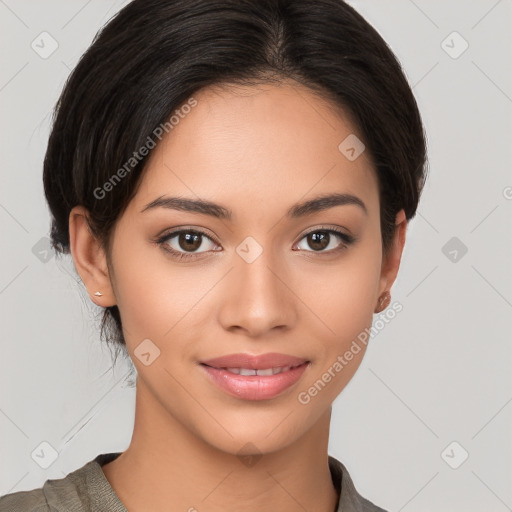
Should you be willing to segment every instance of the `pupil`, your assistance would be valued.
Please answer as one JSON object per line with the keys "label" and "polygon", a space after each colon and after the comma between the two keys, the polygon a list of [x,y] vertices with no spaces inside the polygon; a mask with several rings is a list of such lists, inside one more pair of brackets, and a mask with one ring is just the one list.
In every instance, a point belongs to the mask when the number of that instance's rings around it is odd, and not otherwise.
{"label": "pupil", "polygon": [[[316,232],[309,235],[309,239],[308,242],[312,248],[317,249],[323,249],[328,246],[328,241],[329,233],[325,232]],[[320,244],[318,245],[314,246],[316,245],[314,244]]]}
{"label": "pupil", "polygon": [[195,249],[199,248],[201,244],[197,243],[200,237],[200,235],[188,233],[184,233],[186,234],[181,234],[179,239],[180,247],[184,249]]}

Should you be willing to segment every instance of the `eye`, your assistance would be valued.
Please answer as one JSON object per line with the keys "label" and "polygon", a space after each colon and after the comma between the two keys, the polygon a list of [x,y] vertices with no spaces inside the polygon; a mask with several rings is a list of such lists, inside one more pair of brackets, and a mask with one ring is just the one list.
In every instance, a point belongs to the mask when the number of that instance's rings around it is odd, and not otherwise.
{"label": "eye", "polygon": [[[208,247],[209,243],[204,243],[206,239],[215,247],[214,241],[205,233],[198,230],[186,229],[169,233],[159,238],[156,242],[160,245],[173,256],[180,260],[197,258],[197,254],[214,250],[214,251],[219,250]],[[203,251],[197,251],[201,248],[206,249]]]}
{"label": "eye", "polygon": [[[161,246],[166,251],[174,258],[180,260],[191,260],[199,258],[200,254],[213,251],[216,252],[221,250],[210,236],[201,230],[191,229],[181,229],[166,234],[157,239],[156,243]],[[307,252],[320,253],[336,253],[345,249],[351,244],[356,241],[355,237],[335,228],[329,228],[321,226],[314,229],[305,234],[301,239],[313,249],[312,251],[300,246],[298,250]],[[335,243],[336,238],[342,242]]]}
{"label": "eye", "polygon": [[[347,234],[340,230],[333,228],[326,228],[320,227],[310,231],[303,236],[302,240],[314,250],[310,251],[303,247],[299,247],[299,250],[306,250],[307,252],[326,253],[337,252],[345,249],[355,241],[355,237]],[[335,239],[336,239],[343,241],[337,245]]]}

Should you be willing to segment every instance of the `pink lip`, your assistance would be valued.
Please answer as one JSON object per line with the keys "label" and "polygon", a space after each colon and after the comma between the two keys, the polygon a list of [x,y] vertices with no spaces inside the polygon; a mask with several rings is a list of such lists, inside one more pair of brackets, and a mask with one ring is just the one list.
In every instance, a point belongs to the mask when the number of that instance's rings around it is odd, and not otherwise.
{"label": "pink lip", "polygon": [[[214,383],[230,395],[247,400],[262,400],[274,398],[295,384],[301,377],[309,365],[309,361],[299,358],[282,354],[269,353],[259,356],[252,356],[248,354],[238,354],[212,359],[202,362],[200,366]],[[268,376],[261,376],[257,375],[247,376],[240,375],[229,372],[226,368],[239,368],[256,369],[277,368],[287,366],[295,366],[286,371]]]}
{"label": "pink lip", "polygon": [[249,354],[242,353],[238,353],[202,361],[200,363],[216,368],[236,368],[261,369],[300,365],[309,361],[306,359],[279,353],[268,353],[254,356]]}

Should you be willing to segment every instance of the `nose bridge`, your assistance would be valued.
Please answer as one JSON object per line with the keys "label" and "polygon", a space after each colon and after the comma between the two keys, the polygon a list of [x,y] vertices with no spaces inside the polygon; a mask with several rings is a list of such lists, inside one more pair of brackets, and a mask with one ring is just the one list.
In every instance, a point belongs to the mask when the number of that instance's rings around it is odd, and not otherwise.
{"label": "nose bridge", "polygon": [[[229,290],[222,308],[222,321],[225,328],[236,325],[253,333],[263,331],[270,328],[289,324],[293,319],[293,295],[285,284],[287,279],[284,273],[284,265],[278,261],[275,252],[270,248],[265,248],[252,237],[247,237],[236,249],[234,268],[229,274]],[[266,237],[267,242],[272,237]]]}
{"label": "nose bridge", "polygon": [[284,265],[279,264],[276,260],[275,253],[270,246],[269,238],[267,238],[266,247],[261,246],[253,237],[247,237],[236,249],[239,259],[235,265],[235,279],[239,279],[242,293],[252,295],[254,299],[273,300],[277,300],[283,292],[283,285],[278,274],[283,272]]}

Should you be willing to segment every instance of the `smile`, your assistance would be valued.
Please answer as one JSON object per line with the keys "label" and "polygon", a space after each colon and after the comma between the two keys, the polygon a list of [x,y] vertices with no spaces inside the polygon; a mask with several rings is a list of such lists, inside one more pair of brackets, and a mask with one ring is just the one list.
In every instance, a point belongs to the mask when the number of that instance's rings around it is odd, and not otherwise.
{"label": "smile", "polygon": [[274,398],[288,390],[299,381],[311,363],[306,362],[295,366],[289,366],[257,369],[233,367],[219,368],[209,366],[203,363],[199,365],[207,375],[210,381],[218,388],[228,394],[237,398],[247,400],[266,400]]}

